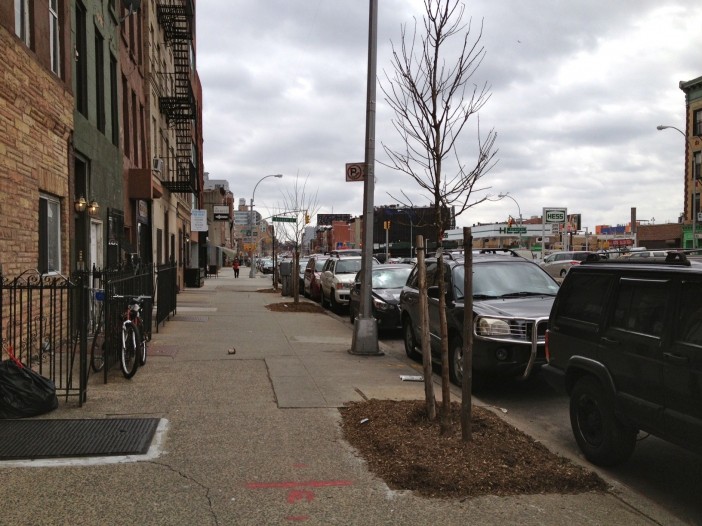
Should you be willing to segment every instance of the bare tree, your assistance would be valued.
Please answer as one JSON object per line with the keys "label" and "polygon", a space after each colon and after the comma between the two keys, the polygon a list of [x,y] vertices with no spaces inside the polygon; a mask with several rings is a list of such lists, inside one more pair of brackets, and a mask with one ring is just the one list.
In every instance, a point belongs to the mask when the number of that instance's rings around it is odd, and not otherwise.
{"label": "bare tree", "polygon": [[[471,194],[488,189],[475,186],[495,164],[497,151],[495,147],[496,133],[491,129],[485,138],[481,139],[478,113],[492,96],[486,83],[480,87],[470,82],[485,56],[485,50],[480,43],[482,36],[482,22],[477,37],[471,38],[471,21],[463,23],[465,5],[458,0],[424,0],[424,17],[420,28],[415,18],[414,31],[410,34],[404,25],[401,31],[401,46],[399,50],[393,45],[392,67],[395,73],[391,76],[385,73],[386,82],[380,84],[385,98],[395,114],[393,124],[402,139],[403,150],[382,145],[390,161],[378,163],[409,175],[429,196],[433,204],[437,239],[439,302],[441,336],[442,390],[441,428],[443,433],[450,433],[449,345],[445,311],[445,288],[442,243],[445,226],[449,220],[444,214],[454,206],[457,215],[485,200],[487,196],[475,199]],[[470,165],[462,161],[463,148],[459,149],[459,137],[472,117],[476,118],[477,141],[473,160]],[[457,51],[452,59],[451,44],[458,39],[463,43],[454,47]]]}
{"label": "bare tree", "polygon": [[315,215],[319,209],[316,190],[313,194],[307,190],[308,175],[302,183],[298,174],[295,179],[293,187],[282,192],[283,198],[282,214],[296,221],[279,223],[278,235],[281,239],[292,242],[294,246],[294,252],[292,274],[292,291],[295,304],[299,302],[299,283],[298,274],[300,254],[305,228],[309,222],[311,216]]}

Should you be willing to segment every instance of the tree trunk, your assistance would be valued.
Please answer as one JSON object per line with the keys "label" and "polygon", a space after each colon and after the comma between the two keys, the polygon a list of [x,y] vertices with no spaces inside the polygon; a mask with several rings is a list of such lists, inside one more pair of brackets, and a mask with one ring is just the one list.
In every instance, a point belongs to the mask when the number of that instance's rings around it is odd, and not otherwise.
{"label": "tree trunk", "polygon": [[417,257],[417,265],[419,281],[418,285],[419,291],[419,301],[421,337],[421,343],[427,417],[431,421],[435,420],[436,416],[436,403],[433,385],[433,379],[430,340],[428,328],[428,305],[425,258],[425,249],[424,238],[421,234],[416,237]]}

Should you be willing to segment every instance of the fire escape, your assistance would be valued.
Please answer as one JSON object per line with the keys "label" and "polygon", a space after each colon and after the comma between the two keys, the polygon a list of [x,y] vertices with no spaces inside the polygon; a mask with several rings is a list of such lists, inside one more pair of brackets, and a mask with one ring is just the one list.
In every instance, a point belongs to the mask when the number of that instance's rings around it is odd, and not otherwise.
{"label": "fire escape", "polygon": [[175,172],[167,174],[162,182],[164,187],[174,193],[199,193],[199,181],[193,143],[193,131],[196,127],[197,111],[191,80],[191,45],[193,37],[193,7],[192,0],[161,0],[157,5],[157,19],[164,31],[166,45],[171,47],[174,61],[173,82],[168,84],[169,92],[159,98],[160,111],[167,117],[168,126],[175,129],[176,142],[175,161]]}

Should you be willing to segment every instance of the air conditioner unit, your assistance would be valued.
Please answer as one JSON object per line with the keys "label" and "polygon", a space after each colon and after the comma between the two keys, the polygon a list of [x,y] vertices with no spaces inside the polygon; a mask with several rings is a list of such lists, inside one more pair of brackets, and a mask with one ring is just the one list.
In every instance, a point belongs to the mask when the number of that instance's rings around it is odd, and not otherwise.
{"label": "air conditioner unit", "polygon": [[163,169],[163,159],[156,157],[152,159],[152,170],[157,172],[161,172]]}

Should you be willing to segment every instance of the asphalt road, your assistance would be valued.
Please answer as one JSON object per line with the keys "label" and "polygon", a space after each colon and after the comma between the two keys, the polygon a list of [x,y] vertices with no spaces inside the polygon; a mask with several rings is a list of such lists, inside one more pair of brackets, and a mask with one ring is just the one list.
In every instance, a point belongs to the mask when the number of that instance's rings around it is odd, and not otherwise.
{"label": "asphalt road", "polygon": [[[702,525],[702,457],[652,436],[641,434],[632,458],[623,465],[606,469],[589,464],[583,457],[573,437],[569,419],[568,397],[553,390],[538,373],[525,382],[504,382],[481,393],[476,402],[482,405],[492,406],[500,411],[508,421],[559,454],[589,465],[595,471],[612,483],[628,487],[661,505],[682,520],[694,525]],[[400,359],[413,363],[405,354],[401,331],[380,334],[380,340],[385,351]],[[459,401],[461,391],[457,386],[452,386],[452,395]],[[349,324],[348,312],[340,312],[337,316]],[[440,372],[435,368],[435,382],[440,383]],[[415,362],[420,374],[421,365]]]}

